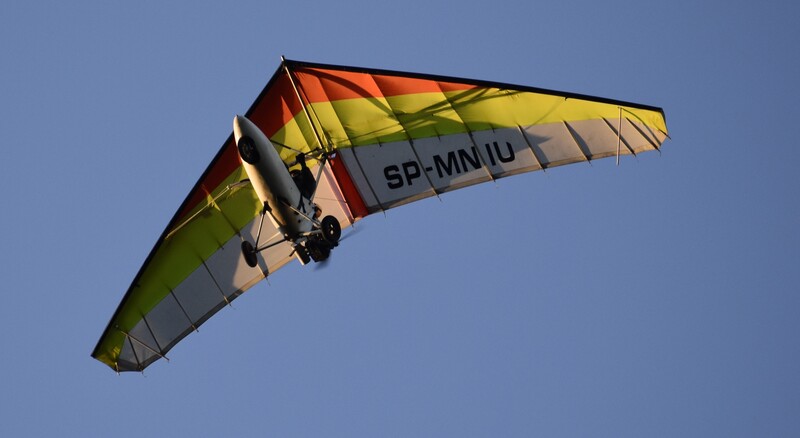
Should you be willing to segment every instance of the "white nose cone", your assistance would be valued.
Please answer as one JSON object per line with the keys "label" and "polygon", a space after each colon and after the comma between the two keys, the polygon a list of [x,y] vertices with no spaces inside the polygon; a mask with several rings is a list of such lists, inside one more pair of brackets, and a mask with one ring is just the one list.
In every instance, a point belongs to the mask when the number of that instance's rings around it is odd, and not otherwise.
{"label": "white nose cone", "polygon": [[236,115],[233,120],[233,129],[235,140],[238,144],[238,140],[243,136],[245,132],[255,127],[247,118],[239,115]]}
{"label": "white nose cone", "polygon": [[244,116],[236,115],[233,121],[233,128],[235,141],[239,154],[243,161],[249,164],[254,165],[261,161],[261,157],[266,156],[270,159],[280,161],[280,158],[268,139],[258,127]]}

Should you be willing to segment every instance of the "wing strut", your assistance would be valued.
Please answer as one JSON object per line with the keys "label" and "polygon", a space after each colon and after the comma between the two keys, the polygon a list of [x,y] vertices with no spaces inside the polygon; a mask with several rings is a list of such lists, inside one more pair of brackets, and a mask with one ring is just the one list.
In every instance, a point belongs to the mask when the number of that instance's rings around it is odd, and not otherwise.
{"label": "wing strut", "polygon": [[321,137],[314,124],[305,102],[301,95],[300,90],[288,66],[288,64],[284,56],[281,56],[282,63],[291,84],[298,98],[304,113],[310,126],[321,149],[327,151],[329,144],[323,144]]}
{"label": "wing strut", "polygon": [[319,182],[322,176],[325,167],[328,161],[328,152],[323,152],[321,161],[315,180],[317,183],[311,196],[309,200],[313,202],[316,196],[317,190],[319,187]]}

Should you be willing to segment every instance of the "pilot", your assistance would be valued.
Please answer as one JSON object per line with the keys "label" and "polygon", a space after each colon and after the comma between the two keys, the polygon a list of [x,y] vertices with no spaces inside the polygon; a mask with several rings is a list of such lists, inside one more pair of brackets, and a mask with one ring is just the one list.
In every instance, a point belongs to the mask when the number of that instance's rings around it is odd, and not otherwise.
{"label": "pilot", "polygon": [[305,160],[305,154],[299,153],[296,157],[296,162],[301,166],[300,170],[292,170],[291,175],[293,180],[303,197],[310,199],[313,195],[316,188],[316,182],[314,176],[311,171],[307,166]]}

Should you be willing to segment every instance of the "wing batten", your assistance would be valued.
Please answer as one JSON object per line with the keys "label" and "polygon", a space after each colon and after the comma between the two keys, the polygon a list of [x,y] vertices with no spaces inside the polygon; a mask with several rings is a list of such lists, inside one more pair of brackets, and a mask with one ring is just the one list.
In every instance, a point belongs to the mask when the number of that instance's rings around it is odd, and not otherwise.
{"label": "wing batten", "polygon": [[175,301],[177,305],[181,311],[181,313],[186,319],[193,331],[197,332],[198,331],[197,327],[178,298],[177,297],[171,288],[170,294]]}
{"label": "wing batten", "polygon": [[155,345],[155,351],[159,352],[162,357],[165,357],[162,349],[158,341],[157,337],[151,328],[148,322],[145,314],[141,314],[141,320],[144,324],[145,327],[149,333],[151,338],[152,338]]}
{"label": "wing batten", "polygon": [[225,303],[225,304],[230,306],[230,301],[223,290],[220,286],[217,280],[208,266],[204,260],[202,265],[209,275],[212,280],[213,284]]}
{"label": "wing batten", "polygon": [[[337,156],[342,158],[343,166],[350,176],[354,187],[364,204],[368,214],[384,210],[375,191],[366,175],[357,155],[357,148],[349,148],[347,149],[342,149],[337,152]],[[377,210],[375,207],[376,203],[378,206]]]}
{"label": "wing batten", "polygon": [[[422,173],[425,177],[425,179],[428,184],[430,188],[430,194],[424,197],[436,196],[438,198],[440,194],[437,189],[434,185],[429,174],[430,171],[427,166],[422,165],[421,167]],[[409,139],[408,141],[410,148],[414,155],[416,162],[422,163],[420,156],[415,147],[413,139]]]}
{"label": "wing batten", "polygon": [[646,132],[641,129],[639,125],[636,124],[629,120],[628,121],[631,126],[638,131],[641,136],[648,141],[651,146],[654,150],[660,150],[660,143],[657,139],[657,136],[648,128]]}
{"label": "wing batten", "polygon": [[587,152],[584,148],[585,143],[581,140],[579,135],[569,122],[565,121],[563,123],[572,140],[586,162],[591,162],[590,152]]}
{"label": "wing batten", "polygon": [[[488,165],[486,160],[488,159],[484,157],[484,151],[478,147],[478,144],[475,140],[474,136],[472,132],[467,132],[470,139],[470,144],[473,150],[476,151],[476,155],[479,159],[482,167],[487,174],[487,177],[492,181],[496,181],[496,179]],[[493,157],[488,157],[489,158]]]}
{"label": "wing batten", "polygon": [[[125,371],[134,370],[140,370],[144,369],[144,367],[139,359],[134,346],[132,338],[125,333],[125,339],[130,350],[133,356],[135,361],[135,365],[128,361],[118,359],[115,363],[115,366],[118,372],[125,370]],[[124,368],[119,367],[120,362],[122,362]]]}
{"label": "wing batten", "polygon": [[539,169],[541,169],[543,172],[546,171],[546,166],[542,162],[541,158],[537,155],[536,150],[531,143],[522,126],[517,125],[517,129],[531,153]]}

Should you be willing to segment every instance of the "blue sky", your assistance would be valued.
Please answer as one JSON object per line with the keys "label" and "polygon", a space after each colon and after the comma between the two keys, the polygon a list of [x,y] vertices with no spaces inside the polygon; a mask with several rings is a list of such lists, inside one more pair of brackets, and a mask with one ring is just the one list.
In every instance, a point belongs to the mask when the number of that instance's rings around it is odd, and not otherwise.
{"label": "blue sky", "polygon": [[[0,182],[3,186],[1,275],[6,299],[0,310],[0,436],[233,436],[794,436],[800,434],[800,295],[797,290],[799,150],[795,145],[800,69],[795,47],[800,38],[796,2],[540,2],[498,1],[488,3],[409,1],[389,4],[361,1],[295,3],[241,2],[235,5],[81,2],[7,2],[0,6]],[[327,270],[291,265],[247,292],[172,350],[170,363],[159,361],[144,372],[118,376],[88,355],[141,264],[184,197],[229,134],[234,114],[245,112],[279,64],[281,54],[293,59],[484,79],[582,93],[664,107],[671,138],[661,152],[626,158],[617,168],[612,159],[513,177],[447,194],[366,219],[337,251]]]}

